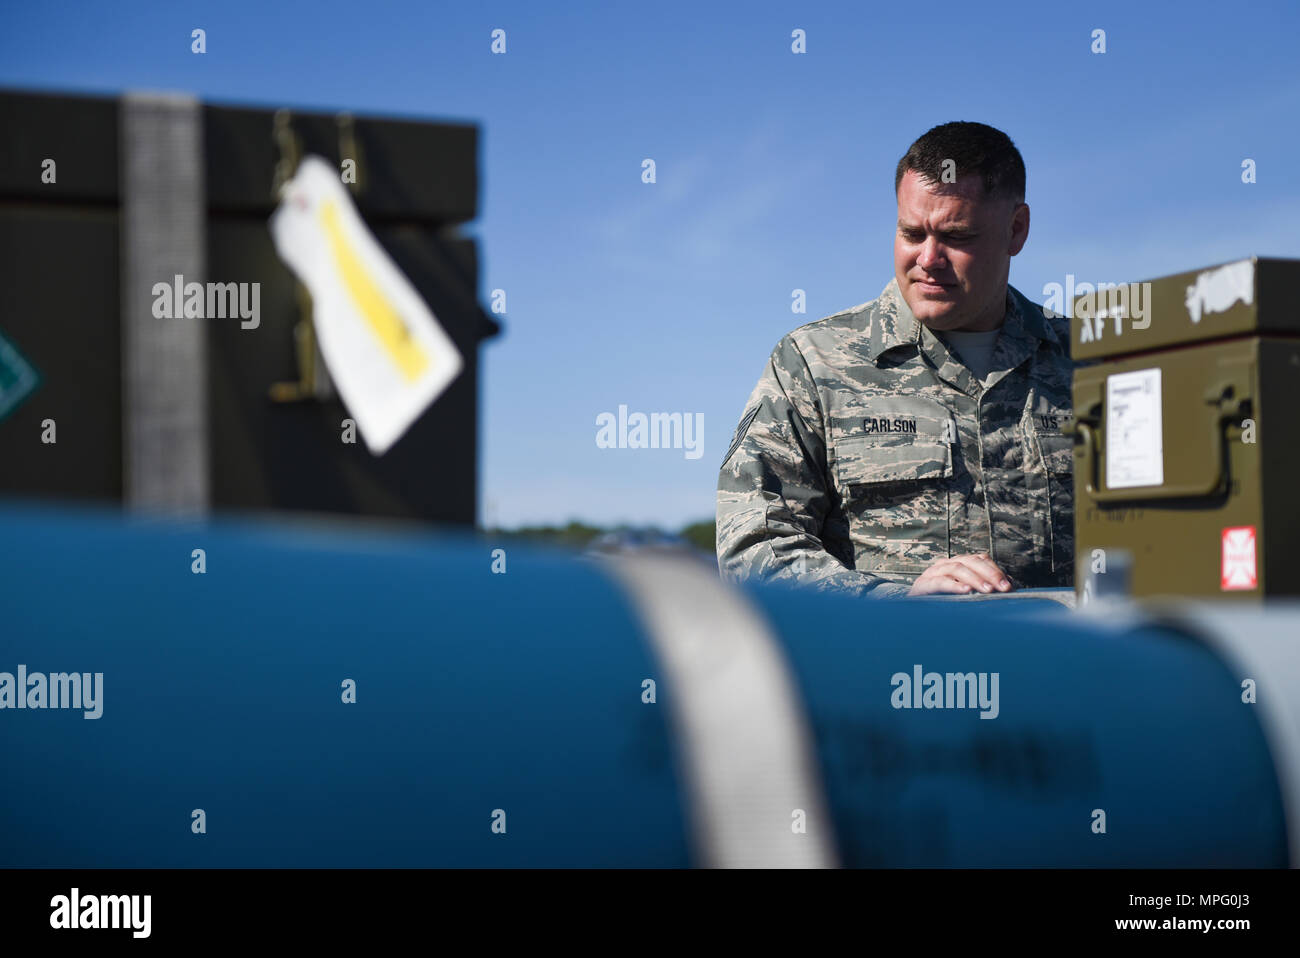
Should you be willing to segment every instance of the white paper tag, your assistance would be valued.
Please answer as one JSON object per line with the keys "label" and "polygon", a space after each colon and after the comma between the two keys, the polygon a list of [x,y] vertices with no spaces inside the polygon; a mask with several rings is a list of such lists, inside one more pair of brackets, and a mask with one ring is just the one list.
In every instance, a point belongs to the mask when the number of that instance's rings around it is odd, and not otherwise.
{"label": "white paper tag", "polygon": [[1163,455],[1161,369],[1153,368],[1107,376],[1106,400],[1106,486],[1111,489],[1163,485]]}
{"label": "white paper tag", "polygon": [[384,454],[456,377],[464,365],[459,352],[421,297],[364,224],[336,170],[317,156],[303,158],[294,177],[285,185],[281,203],[269,220],[276,251],[310,291],[316,335],[331,377],[372,454]]}

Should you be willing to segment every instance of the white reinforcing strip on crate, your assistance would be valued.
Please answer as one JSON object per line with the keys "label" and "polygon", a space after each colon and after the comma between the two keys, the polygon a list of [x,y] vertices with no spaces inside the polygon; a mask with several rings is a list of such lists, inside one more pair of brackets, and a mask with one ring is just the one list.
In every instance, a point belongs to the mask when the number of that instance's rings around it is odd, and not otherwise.
{"label": "white reinforcing strip on crate", "polygon": [[[835,867],[833,827],[824,797],[814,749],[792,676],[769,626],[741,593],[723,584],[712,570],[691,558],[648,553],[605,557],[604,562],[631,597],[667,680],[656,684],[660,704],[667,703],[684,768],[694,846],[702,864],[708,867]],[[796,810],[802,810],[807,831],[795,832]]]}
{"label": "white reinforcing strip on crate", "polygon": [[206,321],[198,318],[159,319],[152,314],[156,283],[205,283],[206,264],[205,229],[206,216],[202,108],[196,99],[182,95],[126,93],[120,103],[122,428],[124,501],[128,507],[184,513],[203,512],[209,501]]}

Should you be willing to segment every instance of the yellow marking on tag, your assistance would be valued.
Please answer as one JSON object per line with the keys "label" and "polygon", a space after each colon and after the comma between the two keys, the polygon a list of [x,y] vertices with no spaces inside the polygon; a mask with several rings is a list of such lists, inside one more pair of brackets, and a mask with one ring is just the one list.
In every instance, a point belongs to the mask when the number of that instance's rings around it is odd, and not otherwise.
{"label": "yellow marking on tag", "polygon": [[333,255],[348,294],[384,349],[407,381],[414,381],[429,368],[431,358],[412,336],[409,328],[361,262],[344,234],[336,205],[332,200],[322,204],[321,216],[322,224],[328,237]]}

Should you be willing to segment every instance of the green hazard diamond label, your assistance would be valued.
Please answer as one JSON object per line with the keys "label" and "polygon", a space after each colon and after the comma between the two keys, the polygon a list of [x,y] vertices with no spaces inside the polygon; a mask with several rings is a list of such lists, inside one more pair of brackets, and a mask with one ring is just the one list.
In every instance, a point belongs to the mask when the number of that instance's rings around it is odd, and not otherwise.
{"label": "green hazard diamond label", "polygon": [[40,377],[36,370],[18,350],[18,348],[0,332],[0,421],[2,421],[30,395],[36,390],[40,382]]}

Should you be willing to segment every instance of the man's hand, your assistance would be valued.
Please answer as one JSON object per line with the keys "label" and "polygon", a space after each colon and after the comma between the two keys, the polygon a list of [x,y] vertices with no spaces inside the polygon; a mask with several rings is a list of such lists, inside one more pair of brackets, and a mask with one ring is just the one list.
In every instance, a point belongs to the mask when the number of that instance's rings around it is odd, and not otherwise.
{"label": "man's hand", "polygon": [[909,597],[940,593],[954,593],[961,594],[976,591],[985,593],[1011,591],[1011,582],[986,552],[946,558],[935,561],[916,579],[908,593]]}

